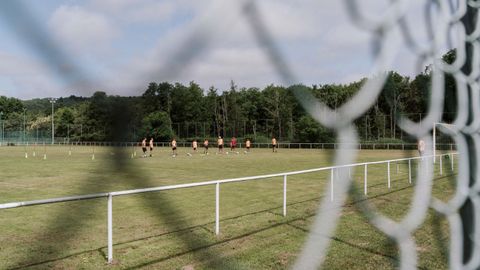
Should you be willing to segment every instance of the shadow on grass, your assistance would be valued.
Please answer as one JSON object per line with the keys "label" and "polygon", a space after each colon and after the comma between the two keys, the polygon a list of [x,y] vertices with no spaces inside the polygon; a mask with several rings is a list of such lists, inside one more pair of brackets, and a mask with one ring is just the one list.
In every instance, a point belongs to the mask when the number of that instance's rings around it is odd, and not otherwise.
{"label": "shadow on grass", "polygon": [[[337,237],[333,236],[334,237],[330,237],[331,240],[344,244],[352,248],[354,248],[373,255],[377,255],[386,258],[390,260],[395,264],[399,264],[400,261],[399,261],[398,257],[366,247],[361,246],[347,241]],[[296,225],[291,224],[287,223],[289,226],[308,234],[310,231]],[[392,249],[392,243],[388,241],[387,241],[386,245],[389,247],[384,249]],[[418,269],[428,269],[426,268],[418,267],[420,268]]]}
{"label": "shadow on grass", "polygon": [[102,249],[106,247],[100,247],[102,248],[87,250],[70,254],[66,256],[60,258],[56,258],[43,261],[15,267],[11,268],[6,268],[12,270],[24,269],[28,267],[31,267],[40,266],[44,264],[52,263],[70,258],[86,254],[90,254],[94,252],[98,252],[104,259],[106,256],[105,251],[104,253]]}
{"label": "shadow on grass", "polygon": [[[215,233],[206,226],[211,225],[215,222],[210,222],[202,224],[188,227],[160,234],[153,235],[128,241],[114,243],[113,247],[117,246],[139,242],[151,239],[157,238],[168,235],[190,231],[194,229],[201,228],[213,234]],[[106,258],[106,254],[103,250],[107,248],[106,245],[98,248],[70,254],[66,256],[61,257],[37,262],[14,267],[8,269],[22,269],[26,267],[38,266],[44,264],[60,261],[66,259],[80,255],[94,252],[98,251],[102,258]],[[276,214],[270,211],[278,210],[283,207],[276,207],[272,208],[249,213],[232,217],[220,219],[223,221],[233,220],[245,217],[270,212],[268,213]],[[321,197],[299,201],[288,204],[288,206],[292,206],[314,201],[318,201]]]}

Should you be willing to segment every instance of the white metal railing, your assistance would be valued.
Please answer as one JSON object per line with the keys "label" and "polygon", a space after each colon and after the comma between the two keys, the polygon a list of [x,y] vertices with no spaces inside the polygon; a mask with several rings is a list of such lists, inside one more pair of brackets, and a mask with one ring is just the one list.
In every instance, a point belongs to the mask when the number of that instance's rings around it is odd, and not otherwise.
{"label": "white metal railing", "polygon": [[[411,164],[412,160],[435,157],[432,155],[430,156],[405,158],[389,160],[356,163],[338,166],[331,166],[304,170],[263,175],[228,179],[182,184],[130,190],[91,194],[85,195],[64,197],[48,199],[17,202],[6,203],[0,204],[0,209],[6,209],[30,206],[65,202],[101,198],[107,198],[107,241],[108,253],[107,257],[109,264],[113,259],[113,215],[112,211],[113,205],[113,197],[144,193],[196,187],[202,186],[215,185],[216,192],[215,207],[215,234],[219,235],[220,229],[220,216],[219,212],[220,204],[220,184],[258,180],[277,177],[283,177],[283,215],[286,216],[287,212],[287,177],[291,175],[303,174],[330,170],[330,200],[334,201],[334,185],[335,171],[338,176],[338,170],[348,168],[349,177],[351,177],[351,167],[364,166],[364,194],[367,195],[368,172],[368,165],[381,164],[387,163],[387,188],[391,189],[390,164],[395,162],[397,166],[396,170],[398,174],[398,163],[404,161],[408,161],[408,182],[412,183]],[[443,175],[443,168],[442,157],[446,156],[450,156],[451,168],[453,172],[454,164],[453,156],[458,153],[451,153],[436,155],[439,157],[439,174]]]}

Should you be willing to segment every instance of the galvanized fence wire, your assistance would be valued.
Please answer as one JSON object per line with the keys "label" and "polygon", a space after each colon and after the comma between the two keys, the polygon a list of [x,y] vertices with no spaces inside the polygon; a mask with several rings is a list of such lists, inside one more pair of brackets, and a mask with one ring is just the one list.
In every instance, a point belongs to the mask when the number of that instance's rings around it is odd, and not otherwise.
{"label": "galvanized fence wire", "polygon": [[[427,116],[419,124],[399,115],[399,126],[406,133],[417,139],[424,139],[427,145],[426,155],[432,155],[432,129],[435,123],[441,122],[445,92],[444,78],[449,73],[456,81],[457,111],[454,128],[443,128],[442,132],[452,137],[455,142],[459,157],[459,167],[454,198],[447,202],[442,202],[432,196],[433,174],[433,164],[427,158],[420,163],[425,170],[419,170],[410,211],[399,221],[395,221],[376,212],[367,200],[363,203],[361,211],[377,229],[395,241],[400,251],[400,269],[411,269],[418,266],[418,254],[413,234],[422,224],[430,208],[445,216],[450,225],[449,267],[453,269],[478,269],[480,265],[480,243],[480,186],[478,164],[480,149],[480,107],[478,103],[480,96],[479,76],[480,72],[480,21],[478,17],[479,2],[471,0],[445,1],[425,0],[423,6],[425,14],[424,23],[430,38],[427,44],[417,42],[414,37],[407,16],[414,1],[406,0],[390,1],[386,10],[376,18],[362,13],[361,2],[356,0],[344,0],[345,7],[353,23],[371,34],[374,63],[372,71],[375,76],[365,82],[360,91],[336,111],[315,99],[312,94],[299,87],[293,90],[296,97],[310,115],[322,125],[333,130],[340,147],[335,150],[334,167],[354,163],[359,153],[347,147],[348,143],[357,143],[359,137],[353,122],[373,106],[381,92],[387,77],[386,72],[398,51],[397,47],[388,44],[387,39],[396,29],[400,29],[403,42],[417,58],[419,67],[428,61],[432,62],[432,77]],[[17,29],[20,37],[42,55],[51,68],[63,79],[81,84],[91,84],[94,80],[85,79],[90,77],[62,50],[36,22],[33,15],[18,1],[1,1],[0,12],[11,27]],[[348,196],[352,182],[346,170],[339,170],[335,183],[335,199],[332,203],[327,193],[323,196],[306,242],[293,268],[298,269],[317,269],[324,261],[343,206]],[[216,22],[216,16],[205,16],[183,45],[167,59],[165,67],[160,67],[143,76],[145,80],[171,78],[208,49],[214,38],[227,31],[230,23],[239,17],[233,16],[224,17],[227,21],[220,24]],[[262,12],[253,1],[238,1],[233,6],[249,23],[259,45],[265,52],[279,76],[286,85],[294,85],[299,81],[286,61],[268,27],[263,21]],[[439,59],[445,42],[455,44],[457,58],[454,63],[448,64]],[[120,154],[112,165],[125,172],[131,169]],[[224,2],[214,1],[211,9],[213,13],[226,7]],[[164,198],[160,199],[163,208],[174,208],[173,204]],[[142,184],[148,186],[148,180],[141,180],[131,186]],[[130,180],[146,179],[138,174]],[[210,258],[218,258],[215,253],[207,253]],[[183,237],[187,247],[191,239]],[[68,69],[60,69],[67,63]],[[119,134],[125,131],[118,127]]]}
{"label": "galvanized fence wire", "polygon": [[[371,32],[375,59],[374,71],[379,72],[388,70],[388,65],[397,50],[385,44],[385,37],[397,27],[401,28],[404,41],[412,52],[417,55],[420,64],[427,59],[433,60],[431,93],[428,115],[421,123],[416,123],[406,118],[400,117],[399,126],[414,138],[426,140],[427,149],[432,149],[432,138],[430,134],[435,122],[440,122],[443,111],[445,88],[444,80],[446,73],[454,76],[457,86],[457,115],[454,122],[455,130],[442,130],[455,140],[460,157],[460,165],[455,196],[446,204],[432,196],[432,164],[424,161],[421,166],[427,168],[426,173],[419,173],[411,208],[402,220],[398,222],[374,212],[367,201],[363,206],[363,210],[373,225],[396,242],[400,251],[400,269],[409,269],[417,267],[418,256],[413,234],[422,224],[430,207],[445,216],[450,223],[450,246],[449,267],[453,269],[475,269],[480,266],[479,251],[479,196],[477,170],[479,116],[478,110],[479,54],[479,38],[478,1],[428,1],[424,4],[427,15],[424,19],[432,41],[426,46],[417,44],[411,34],[407,19],[408,8],[412,1],[392,1],[381,17],[372,19],[361,13],[357,0],[345,0],[345,4],[354,23],[364,29]],[[336,131],[338,142],[355,141],[359,138],[353,127],[353,120],[360,117],[367,109],[371,107],[380,93],[386,78],[385,73],[381,73],[376,77],[369,80],[356,95],[336,112],[319,102],[309,93],[297,89],[296,96],[305,108],[319,123]],[[328,202],[325,198],[320,204],[315,221],[303,250],[294,266],[295,269],[314,269],[319,267],[323,262],[343,204],[351,184],[350,180],[343,171],[339,176],[336,184],[337,198],[335,212],[327,209]],[[250,15],[258,20],[252,20],[260,43],[267,49],[272,63],[287,84],[295,83],[295,77],[283,60],[256,13],[250,11]],[[451,43],[450,30],[454,33],[457,56],[454,63],[448,64],[438,59],[445,40]],[[335,165],[341,165],[353,160],[356,154],[348,153],[341,148],[337,150]],[[331,119],[341,119],[337,123]],[[434,16],[438,20],[431,21]]]}
{"label": "galvanized fence wire", "polygon": [[[441,122],[445,91],[444,79],[446,74],[450,74],[456,79],[457,105],[458,110],[453,128],[443,128],[442,131],[453,138],[457,145],[460,162],[459,172],[456,181],[456,192],[452,199],[445,203],[432,196],[432,163],[423,161],[421,166],[428,169],[419,171],[410,211],[398,222],[375,212],[368,201],[362,204],[362,210],[373,225],[386,235],[395,241],[400,251],[400,269],[412,269],[417,267],[418,258],[417,249],[413,234],[422,224],[430,208],[445,216],[450,226],[449,267],[453,269],[476,269],[480,266],[479,249],[479,199],[478,168],[479,140],[478,87],[479,73],[478,56],[479,50],[478,3],[474,1],[428,1],[425,5],[427,13],[432,12],[437,18],[434,25],[430,19],[433,15],[427,16],[425,22],[432,38],[430,44],[423,48],[412,39],[406,17],[410,1],[392,1],[389,7],[380,18],[371,19],[360,12],[359,3],[354,0],[346,0],[346,5],[351,17],[355,24],[372,33],[372,39],[376,55],[376,71],[387,70],[385,65],[397,51],[383,44],[384,37],[397,26],[401,27],[403,36],[408,47],[421,59],[433,59],[432,82],[428,115],[421,123],[416,123],[400,116],[399,126],[414,138],[426,140],[427,149],[432,149],[432,139],[431,132],[435,122]],[[357,140],[358,136],[352,128],[352,120],[361,116],[365,109],[373,105],[375,98],[380,92],[385,78],[383,74],[365,83],[361,91],[341,108],[336,119],[344,120],[337,123],[332,123],[334,111],[330,111],[329,115],[321,114],[326,108],[307,93],[298,93],[299,99],[316,120],[337,132],[337,142]],[[296,269],[314,269],[322,264],[338,218],[344,201],[338,200],[336,211],[327,211],[325,207],[328,203],[324,200],[319,207],[315,222],[306,244],[294,267]],[[448,64],[437,58],[443,52],[439,51],[446,39],[449,31],[454,32],[457,56],[454,63]],[[340,198],[346,198],[350,181],[345,172],[340,174],[336,184],[343,184],[343,188],[335,188],[339,192],[345,193]],[[342,165],[345,161],[353,159],[352,154],[338,149],[335,164]]]}

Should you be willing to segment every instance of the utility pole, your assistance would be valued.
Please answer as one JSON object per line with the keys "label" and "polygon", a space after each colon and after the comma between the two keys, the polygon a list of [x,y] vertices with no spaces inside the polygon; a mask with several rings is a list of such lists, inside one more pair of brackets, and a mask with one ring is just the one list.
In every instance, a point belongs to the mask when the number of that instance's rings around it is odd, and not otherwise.
{"label": "utility pole", "polygon": [[4,140],[4,128],[3,128],[4,126],[2,117],[3,115],[3,111],[0,111],[0,121],[2,125],[2,132],[0,146],[3,144]]}
{"label": "utility pole", "polygon": [[23,111],[23,142],[25,145],[26,141],[26,108],[24,108]]}
{"label": "utility pole", "polygon": [[52,146],[54,143],[54,138],[55,134],[54,131],[55,133],[54,126],[54,105],[57,99],[56,98],[52,98],[49,100],[52,105],[52,111],[51,115],[52,121]]}

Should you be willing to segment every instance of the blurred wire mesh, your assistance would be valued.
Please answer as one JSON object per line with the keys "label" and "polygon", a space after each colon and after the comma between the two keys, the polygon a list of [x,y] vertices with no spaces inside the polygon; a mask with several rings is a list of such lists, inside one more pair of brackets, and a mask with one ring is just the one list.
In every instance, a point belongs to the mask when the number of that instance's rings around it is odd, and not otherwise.
{"label": "blurred wire mesh", "polygon": [[[422,224],[430,208],[446,217],[450,224],[449,267],[453,269],[478,269],[480,265],[480,212],[478,156],[480,152],[480,138],[478,131],[480,127],[479,97],[480,23],[478,12],[480,2],[471,0],[423,1],[424,25],[428,31],[429,43],[423,43],[416,41],[407,16],[413,1],[405,0],[389,1],[386,10],[376,17],[364,14],[361,7],[362,3],[356,0],[344,0],[345,7],[354,25],[370,33],[374,64],[372,78],[365,83],[359,92],[339,109],[335,111],[313,97],[311,93],[300,87],[294,89],[294,94],[307,112],[322,125],[335,131],[337,142],[358,142],[358,136],[353,121],[361,117],[375,102],[382,91],[390,64],[398,49],[387,42],[388,37],[392,32],[400,30],[403,39],[399,41],[405,44],[416,57],[420,66],[427,61],[432,61],[432,76],[428,115],[419,124],[399,115],[399,125],[405,133],[417,139],[424,139],[427,143],[427,155],[432,154],[432,129],[435,123],[442,121],[445,91],[444,78],[448,74],[454,77],[457,85],[457,112],[453,127],[441,131],[456,141],[460,165],[455,196],[448,202],[442,202],[432,196],[432,160],[425,159],[421,166],[427,169],[419,171],[411,208],[402,220],[396,221],[379,214],[366,200],[359,209],[376,228],[395,241],[400,251],[400,269],[412,269],[417,267],[418,253],[413,235]],[[63,80],[76,84],[98,85],[98,81],[58,45],[22,1],[1,1],[0,13],[5,23],[15,31],[22,40],[40,54],[51,69]],[[335,188],[335,200],[332,205],[326,195],[318,206],[318,212],[308,237],[294,266],[295,269],[316,269],[322,265],[331,240],[335,230],[340,212],[349,194],[352,183],[346,172],[340,171]],[[208,50],[213,40],[227,31],[229,26],[237,17],[226,18],[226,22],[218,25],[215,16],[205,16],[177,51],[168,57],[165,66],[150,70],[143,78],[171,78],[178,75],[187,66]],[[293,85],[298,82],[295,72],[287,62],[268,26],[263,20],[263,12],[254,1],[238,1],[234,4],[215,1],[208,10],[213,13],[226,7],[233,10],[248,21],[255,38],[284,84]],[[147,177],[131,172],[132,168],[124,161],[125,155],[116,155],[112,163],[104,166],[114,166],[130,175],[133,187],[149,186]],[[115,108],[113,125],[119,140],[126,137],[128,130],[123,127],[124,120],[130,116],[119,103]],[[334,165],[352,164],[357,158],[357,152],[341,147],[335,151]],[[445,42],[455,47],[458,57],[454,63],[448,64],[439,59]],[[174,208],[174,204],[165,199],[156,202],[164,208]],[[193,239],[183,238],[187,247]],[[214,258],[216,254],[206,254]],[[57,216],[58,221],[65,217]],[[157,218],[162,218],[160,211]],[[189,227],[187,223],[181,227]]]}

